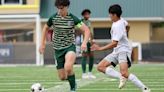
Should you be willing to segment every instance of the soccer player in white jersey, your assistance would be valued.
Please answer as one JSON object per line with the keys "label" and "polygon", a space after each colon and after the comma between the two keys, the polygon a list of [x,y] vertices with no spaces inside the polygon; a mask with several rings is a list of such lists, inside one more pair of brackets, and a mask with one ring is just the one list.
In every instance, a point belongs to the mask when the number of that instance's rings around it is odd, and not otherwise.
{"label": "soccer player in white jersey", "polygon": [[[98,65],[97,67],[98,71],[99,71],[111,77],[120,79],[119,89],[120,87],[120,89],[124,87],[126,83],[127,80],[131,81],[134,84],[144,92],[150,92],[150,89],[141,82],[134,74],[130,73],[129,73],[128,69],[131,65],[131,55],[132,49],[129,45],[128,38],[127,39],[127,34],[125,22],[123,19],[121,19],[122,10],[120,5],[116,4],[109,7],[109,14],[111,19],[113,23],[111,29],[111,38],[112,42],[104,46],[100,46],[96,44],[92,45],[91,49],[94,50],[100,51],[109,49],[113,49],[113,52],[105,57]],[[112,68],[111,66],[117,66],[115,65],[119,64],[120,70],[120,72],[117,71]]]}

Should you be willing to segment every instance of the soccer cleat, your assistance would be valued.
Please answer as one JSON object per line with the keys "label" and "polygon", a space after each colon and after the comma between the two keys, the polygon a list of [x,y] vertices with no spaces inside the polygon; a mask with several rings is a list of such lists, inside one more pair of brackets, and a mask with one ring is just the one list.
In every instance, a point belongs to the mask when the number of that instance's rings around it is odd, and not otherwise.
{"label": "soccer cleat", "polygon": [[82,74],[82,79],[88,79],[90,77],[85,73]]}
{"label": "soccer cleat", "polygon": [[150,92],[152,91],[148,88],[146,88],[141,92]]}
{"label": "soccer cleat", "polygon": [[121,77],[120,80],[119,89],[121,89],[126,85],[127,79],[125,77]]}
{"label": "soccer cleat", "polygon": [[96,75],[95,77],[90,71],[88,74],[89,79],[96,79]]}

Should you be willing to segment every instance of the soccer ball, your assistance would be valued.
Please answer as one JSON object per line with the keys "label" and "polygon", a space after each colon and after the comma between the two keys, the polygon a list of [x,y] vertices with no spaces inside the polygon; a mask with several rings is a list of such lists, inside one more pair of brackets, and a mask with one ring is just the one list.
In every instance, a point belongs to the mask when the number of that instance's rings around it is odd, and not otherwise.
{"label": "soccer ball", "polygon": [[31,87],[31,92],[43,92],[44,90],[44,89],[40,83],[34,83]]}

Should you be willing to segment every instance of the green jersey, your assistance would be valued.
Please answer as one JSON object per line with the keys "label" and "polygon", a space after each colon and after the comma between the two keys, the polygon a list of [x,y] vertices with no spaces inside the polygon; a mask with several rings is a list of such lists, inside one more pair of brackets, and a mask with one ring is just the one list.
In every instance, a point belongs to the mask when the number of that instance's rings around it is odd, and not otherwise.
{"label": "green jersey", "polygon": [[50,28],[51,26],[53,30],[53,38],[52,36],[53,40],[52,38],[53,46],[53,48],[58,50],[67,48],[73,44],[75,44],[75,26],[80,27],[82,27],[80,26],[84,23],[80,21],[82,20],[80,20],[75,16],[73,14],[69,13],[67,16],[63,17],[56,13],[57,14],[52,15],[49,19],[47,23],[47,24]]}
{"label": "green jersey", "polygon": [[91,26],[91,21],[89,20],[82,19],[82,22],[87,26],[90,28]]}

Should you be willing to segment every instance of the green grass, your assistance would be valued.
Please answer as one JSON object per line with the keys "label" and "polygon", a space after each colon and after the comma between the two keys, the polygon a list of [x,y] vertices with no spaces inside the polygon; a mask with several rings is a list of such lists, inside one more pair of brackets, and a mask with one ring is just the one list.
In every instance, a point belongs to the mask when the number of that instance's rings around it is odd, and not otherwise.
{"label": "green grass", "polygon": [[[30,86],[34,83],[38,82],[44,85],[45,88],[49,88],[66,83],[64,82],[63,82],[58,79],[57,72],[55,66],[53,67],[44,66],[42,67],[38,67],[30,66],[32,67],[27,66],[23,67],[24,66],[20,66],[16,67],[0,67],[0,92],[29,92],[30,90]],[[155,64],[148,64],[146,65],[133,65],[131,69],[130,67],[130,72],[132,72],[138,76],[142,81],[152,89],[152,92],[164,92],[164,66],[163,64],[159,65]],[[91,83],[88,85],[83,86],[79,88],[77,92],[142,92],[137,88],[132,84],[133,83],[128,82],[126,87],[122,90],[117,89],[118,83],[117,79],[113,81],[109,78],[103,75],[99,75],[98,78],[100,80]],[[75,70],[77,79],[80,79],[81,77],[81,67],[75,67]],[[95,68],[94,71],[95,75],[99,74],[96,70]]]}

